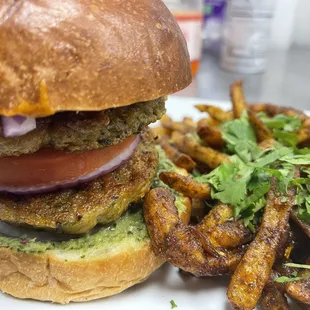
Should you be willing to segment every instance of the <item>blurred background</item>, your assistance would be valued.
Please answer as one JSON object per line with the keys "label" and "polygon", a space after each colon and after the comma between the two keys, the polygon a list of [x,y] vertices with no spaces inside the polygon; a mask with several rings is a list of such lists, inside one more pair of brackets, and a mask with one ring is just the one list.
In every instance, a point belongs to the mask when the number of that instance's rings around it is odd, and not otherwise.
{"label": "blurred background", "polygon": [[205,98],[209,100],[229,100],[229,84],[238,79],[244,80],[245,93],[249,102],[270,102],[281,105],[296,107],[302,109],[310,109],[310,0],[163,0],[176,18],[186,38],[191,58],[192,70],[194,77],[193,84],[177,95]]}

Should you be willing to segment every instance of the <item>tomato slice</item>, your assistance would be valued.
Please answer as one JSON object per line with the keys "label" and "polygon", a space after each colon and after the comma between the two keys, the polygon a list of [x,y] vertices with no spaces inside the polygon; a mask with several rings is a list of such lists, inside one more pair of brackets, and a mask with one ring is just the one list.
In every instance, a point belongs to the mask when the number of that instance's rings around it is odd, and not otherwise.
{"label": "tomato slice", "polygon": [[135,140],[137,136],[131,136],[120,143],[116,145],[107,147],[102,149],[78,153],[66,153],[65,151],[49,149],[42,149],[32,154],[24,155],[17,157],[12,156],[0,158],[0,187],[32,187],[66,183],[75,180],[92,172],[106,164],[129,147]]}

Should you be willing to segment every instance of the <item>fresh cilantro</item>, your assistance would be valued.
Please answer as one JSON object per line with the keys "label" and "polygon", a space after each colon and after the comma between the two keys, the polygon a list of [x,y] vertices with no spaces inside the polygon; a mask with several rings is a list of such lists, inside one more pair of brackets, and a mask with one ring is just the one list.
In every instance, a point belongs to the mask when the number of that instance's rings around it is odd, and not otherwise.
{"label": "fresh cilantro", "polygon": [[244,162],[249,162],[256,154],[261,152],[257,146],[256,136],[254,131],[249,121],[246,113],[239,119],[225,122],[221,127],[222,131],[222,138],[226,141],[229,152],[237,154]]}
{"label": "fresh cilantro", "polygon": [[302,124],[299,118],[298,118],[294,116],[289,116],[281,114],[279,114],[271,118],[269,117],[264,113],[258,113],[258,115],[263,122],[268,128],[272,130],[276,129],[280,129],[284,131],[291,132],[295,132],[301,129],[302,128]]}
{"label": "fresh cilantro", "polygon": [[[296,198],[299,203],[298,216],[302,219],[310,223],[310,182],[310,178],[304,178],[294,179],[296,169],[295,165],[310,165],[310,149],[302,151],[296,147],[297,138],[296,133],[301,127],[301,122],[297,118],[283,115],[279,115],[273,118],[270,118],[263,114],[259,114],[264,123],[273,131],[273,135],[277,138],[273,146],[266,150],[262,150],[258,147],[254,130],[249,121],[247,113],[244,113],[241,118],[226,122],[221,125],[222,137],[226,141],[228,153],[234,154],[230,158],[230,163],[224,163],[207,175],[198,175],[194,178],[199,182],[211,184],[211,198],[219,200],[224,203],[230,203],[234,208],[234,216],[243,218],[245,225],[254,231],[257,223],[258,225],[262,213],[261,210],[266,206],[266,200],[265,196],[270,189],[270,183],[272,177],[276,178],[277,191],[284,196],[280,199],[283,203],[289,186],[298,186]],[[305,172],[310,177],[310,169],[309,173]]]}
{"label": "fresh cilantro", "polygon": [[249,207],[243,211],[241,215],[244,220],[244,222],[245,226],[249,228],[252,232],[255,232],[255,224],[257,224],[258,220],[256,216],[258,212],[264,208],[266,204],[266,200],[265,197],[263,197],[261,198],[255,202],[247,206]]}
{"label": "fresh cilantro", "polygon": [[300,120],[296,117],[292,116],[288,116],[281,114],[275,116],[271,118],[267,117],[266,113],[259,113],[258,115],[263,122],[273,133],[273,137],[277,139],[277,140],[285,145],[296,146],[298,141],[298,137],[296,133],[302,128],[302,124]]}
{"label": "fresh cilantro", "polygon": [[287,263],[283,265],[286,265],[284,266],[295,268],[306,269],[310,269],[310,265],[301,264],[291,263]]}
{"label": "fresh cilantro", "polygon": [[249,206],[256,203],[258,201],[270,190],[270,182],[263,182],[259,184],[258,183],[255,190],[246,200],[246,204]]}
{"label": "fresh cilantro", "polygon": [[[302,276],[298,276],[296,271],[292,273],[291,277],[284,276],[280,277],[275,280],[278,283],[283,283],[299,281],[309,279],[310,277],[310,272]],[[286,263],[285,266],[293,268],[306,269],[310,269],[310,265],[299,264],[293,263]]]}
{"label": "fresh cilantro", "polygon": [[301,155],[289,154],[282,157],[281,160],[282,161],[292,164],[297,165],[310,165],[310,154]]}
{"label": "fresh cilantro", "polygon": [[291,276],[293,277],[282,276],[275,279],[275,282],[280,283],[285,283],[298,281],[305,280],[310,278],[310,272],[305,275],[303,276]]}
{"label": "fresh cilantro", "polygon": [[307,148],[300,148],[302,149],[295,148],[295,152],[296,154],[305,155],[310,154],[310,148],[306,147]]}
{"label": "fresh cilantro", "polygon": [[178,307],[174,300],[172,300],[170,301],[171,307],[171,309],[177,308]]}
{"label": "fresh cilantro", "polygon": [[276,130],[273,131],[273,137],[277,139],[277,140],[285,145],[292,146],[296,146],[296,145],[298,142],[298,135],[295,133],[287,132],[276,129]]}

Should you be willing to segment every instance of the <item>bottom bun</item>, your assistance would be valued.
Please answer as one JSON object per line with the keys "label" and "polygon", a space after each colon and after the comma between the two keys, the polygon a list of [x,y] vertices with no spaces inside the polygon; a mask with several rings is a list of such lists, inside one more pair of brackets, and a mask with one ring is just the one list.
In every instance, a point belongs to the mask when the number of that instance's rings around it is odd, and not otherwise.
{"label": "bottom bun", "polygon": [[[105,297],[116,294],[146,279],[150,274],[164,263],[164,259],[155,255],[152,250],[151,245],[143,219],[142,212],[138,211],[133,214],[129,212],[116,222],[116,226],[109,228],[90,236],[74,241],[62,242],[60,246],[55,243],[45,243],[32,240],[26,242],[23,240],[4,237],[0,237],[0,289],[6,293],[22,299],[33,299],[64,304],[71,302],[82,302]],[[182,219],[188,222],[191,204],[189,199],[183,197]]]}
{"label": "bottom bun", "polygon": [[44,301],[50,301],[63,304],[71,302],[82,302],[101,298],[116,294],[144,280],[165,261],[160,258],[155,256],[152,251],[150,246],[150,242],[146,242],[140,249],[128,249],[127,251],[108,258],[100,257],[90,260],[79,260],[66,262],[57,256],[47,255],[35,255],[15,252],[9,249],[0,249],[0,257],[1,279],[0,284],[1,290],[6,293],[22,299],[34,299]]}

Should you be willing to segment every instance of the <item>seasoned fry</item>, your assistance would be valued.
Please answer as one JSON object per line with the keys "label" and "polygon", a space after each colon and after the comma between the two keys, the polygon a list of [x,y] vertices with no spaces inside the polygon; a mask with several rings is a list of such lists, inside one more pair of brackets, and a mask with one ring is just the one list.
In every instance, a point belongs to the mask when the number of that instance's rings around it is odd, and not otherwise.
{"label": "seasoned fry", "polygon": [[291,309],[289,305],[286,297],[284,293],[274,282],[270,281],[265,287],[262,294],[261,298],[261,302],[264,309],[267,310],[289,310]]}
{"label": "seasoned fry", "polygon": [[212,127],[207,124],[205,120],[199,120],[198,125],[197,132],[201,139],[208,145],[215,148],[223,148],[226,144],[222,137],[222,132],[218,129],[214,127]]}
{"label": "seasoned fry", "polygon": [[310,128],[302,128],[298,133],[298,145],[303,145],[301,146],[308,145],[310,142]]}
{"label": "seasoned fry", "polygon": [[186,120],[187,121],[179,122],[174,122],[169,116],[165,115],[161,118],[161,123],[163,127],[171,131],[176,131],[180,132],[184,134],[188,133],[192,133],[196,132],[196,126],[193,126],[192,121],[191,123],[188,117]]}
{"label": "seasoned fry", "polygon": [[161,172],[159,176],[162,181],[170,187],[186,196],[186,197],[198,199],[202,200],[210,198],[211,188],[209,184],[199,183],[189,176],[184,176],[174,172],[170,171],[164,171],[166,172]]}
{"label": "seasoned fry", "polygon": [[[290,282],[286,284],[286,292],[293,298],[303,303],[310,305],[310,279],[307,279],[298,281],[292,282]],[[308,270],[303,270],[298,273],[299,278],[308,275],[310,271]],[[308,257],[306,264],[310,264],[310,260]]]}
{"label": "seasoned fry", "polygon": [[259,147],[260,149],[265,150],[273,147],[275,143],[275,140],[273,139],[269,139],[267,140],[262,141],[264,142],[259,143]]}
{"label": "seasoned fry", "polygon": [[225,249],[231,249],[236,248],[247,243],[253,239],[253,233],[249,229],[244,226],[243,220],[236,221],[232,220],[233,221],[228,221],[215,227],[212,229],[204,230],[204,226],[198,225],[197,229],[205,235],[207,236],[211,243],[214,248]]}
{"label": "seasoned fry", "polygon": [[152,133],[153,131],[154,137],[155,137],[160,140],[162,139],[166,139],[170,137],[171,131],[161,126],[157,126],[159,127],[152,128]]}
{"label": "seasoned fry", "polygon": [[192,159],[191,157],[185,154],[180,152],[179,150],[169,143],[167,139],[161,139],[160,144],[163,149],[168,157],[179,167],[186,169],[189,172],[193,170],[195,168],[196,164]]}
{"label": "seasoned fry", "polygon": [[291,211],[291,218],[302,230],[310,239],[310,224],[302,220],[298,217],[298,212],[297,208],[293,208]]}
{"label": "seasoned fry", "polygon": [[249,310],[254,308],[258,301],[265,285],[268,281],[276,256],[277,250],[281,239],[288,227],[289,216],[291,209],[295,202],[295,188],[290,188],[284,200],[282,196],[276,196],[275,189],[275,181],[273,181],[272,187],[267,196],[267,204],[265,208],[260,228],[254,240],[250,245],[233,275],[227,292],[228,298],[234,309],[240,309]]}
{"label": "seasoned fry", "polygon": [[215,228],[216,227],[221,224],[225,223],[227,221],[232,219],[233,217],[233,209],[230,205],[219,203],[221,204],[216,205],[204,218],[202,222],[197,226],[199,226],[199,230],[204,231]]}
{"label": "seasoned fry", "polygon": [[249,106],[252,111],[257,112],[264,112],[268,115],[270,116],[274,116],[279,114],[283,114],[289,116],[294,116],[300,119],[305,127],[309,128],[310,124],[310,118],[308,115],[301,111],[297,109],[289,107],[283,107],[276,105],[268,103],[260,103],[258,104],[252,104]]}
{"label": "seasoned fry", "polygon": [[177,267],[196,276],[212,276],[230,273],[236,266],[240,260],[243,254],[242,250],[234,252],[229,252],[224,256],[214,256],[210,255],[205,251],[201,233],[199,233],[193,228],[184,225],[179,218],[177,211],[174,205],[174,198],[168,189],[161,188],[157,188],[151,190],[146,196],[144,202],[144,215],[149,234],[151,238],[152,246],[156,254],[161,256]]}
{"label": "seasoned fry", "polygon": [[205,205],[204,201],[197,199],[192,199],[192,212],[191,216],[192,218],[192,222],[197,224],[197,223],[201,222],[203,218],[204,218],[206,213],[205,209]]}
{"label": "seasoned fry", "polygon": [[225,111],[218,107],[211,105],[206,105],[200,104],[195,106],[200,112],[207,112],[210,116],[212,119],[216,120],[221,123],[222,122],[226,121],[231,120],[233,119],[233,115],[231,111]]}
{"label": "seasoned fry", "polygon": [[204,118],[200,120],[204,122],[207,124],[212,127],[217,127],[221,125],[221,122],[211,117],[206,117],[208,118]]}
{"label": "seasoned fry", "polygon": [[194,120],[192,118],[188,117],[184,117],[183,122],[187,128],[196,128],[197,126],[196,122],[194,122]]}
{"label": "seasoned fry", "polygon": [[229,157],[225,154],[217,151],[211,148],[202,146],[196,139],[187,135],[183,135],[175,131],[172,134],[171,138],[178,149],[192,157],[194,159],[206,164],[213,169],[220,165],[221,163],[229,161]]}
{"label": "seasoned fry", "polygon": [[257,138],[258,142],[262,142],[268,140],[273,139],[272,134],[272,133],[260,119],[253,111],[249,110],[248,113],[249,119],[251,123],[254,128]]}
{"label": "seasoned fry", "polygon": [[240,118],[243,112],[247,110],[247,106],[246,101],[243,90],[243,85],[242,81],[237,81],[230,86],[230,94],[233,106],[234,119],[235,118]]}

